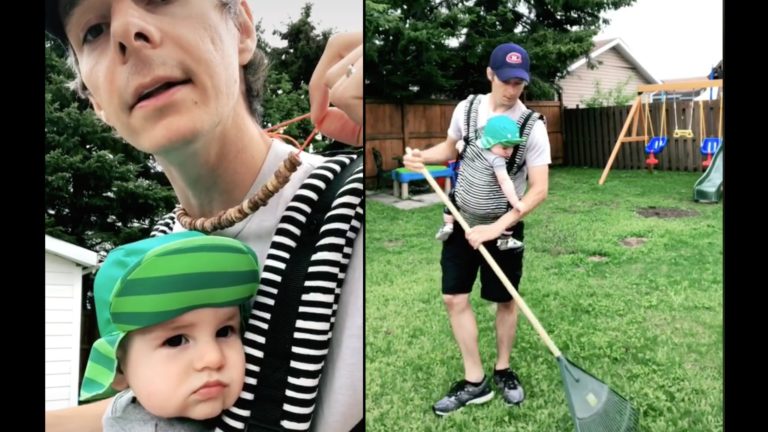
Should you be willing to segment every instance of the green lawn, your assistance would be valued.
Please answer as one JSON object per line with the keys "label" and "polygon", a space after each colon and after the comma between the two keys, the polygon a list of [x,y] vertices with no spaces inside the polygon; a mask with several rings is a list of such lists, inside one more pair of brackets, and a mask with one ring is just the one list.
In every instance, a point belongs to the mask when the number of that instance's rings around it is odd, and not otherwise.
{"label": "green lawn", "polygon": [[[521,294],[565,356],[628,398],[640,411],[643,431],[717,431],[723,428],[722,389],[722,204],[699,204],[692,202],[692,188],[700,174],[674,172],[612,171],[604,186],[598,186],[599,169],[555,168],[551,171],[549,197],[526,221],[526,251]],[[463,377],[463,368],[440,296],[440,243],[432,237],[441,223],[441,205],[406,212],[368,199],[366,215],[366,431],[574,431],[556,362],[522,314],[511,363],[525,385],[526,401],[518,408],[506,408],[498,393],[490,403],[471,406],[441,420],[431,412],[431,405],[445,394],[452,382]],[[492,305],[480,299],[477,284],[471,298],[479,326],[479,345],[487,374],[493,366],[495,347]],[[641,217],[636,210],[649,207],[694,210],[695,216],[676,218]],[[645,244],[630,249],[621,240],[634,237],[646,239]]]}

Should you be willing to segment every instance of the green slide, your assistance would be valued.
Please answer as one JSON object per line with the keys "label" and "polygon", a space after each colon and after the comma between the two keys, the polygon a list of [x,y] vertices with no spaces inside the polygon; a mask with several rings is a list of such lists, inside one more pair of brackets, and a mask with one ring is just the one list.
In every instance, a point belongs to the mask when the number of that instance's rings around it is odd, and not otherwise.
{"label": "green slide", "polygon": [[693,200],[699,202],[712,203],[719,202],[722,197],[723,191],[723,155],[724,141],[715,154],[710,165],[698,181],[694,184]]}

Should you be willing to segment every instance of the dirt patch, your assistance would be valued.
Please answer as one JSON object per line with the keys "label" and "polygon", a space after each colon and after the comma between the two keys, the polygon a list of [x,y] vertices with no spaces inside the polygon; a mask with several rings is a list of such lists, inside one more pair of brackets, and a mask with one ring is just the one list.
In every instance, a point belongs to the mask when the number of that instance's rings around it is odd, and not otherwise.
{"label": "dirt patch", "polygon": [[563,255],[569,253],[564,248],[559,246],[555,246],[555,247],[550,248],[549,253],[552,256],[558,256]]}
{"label": "dirt patch", "polygon": [[662,208],[650,207],[648,208],[637,209],[637,213],[641,216],[646,217],[671,218],[677,218],[698,216],[699,212],[692,210],[688,210],[673,208]]}
{"label": "dirt patch", "polygon": [[404,242],[403,240],[386,240],[383,245],[386,249],[391,250],[396,249],[402,246]]}
{"label": "dirt patch", "polygon": [[626,238],[620,241],[621,244],[626,247],[631,248],[637,247],[643,245],[647,240],[646,238],[634,237],[629,237],[631,238]]}
{"label": "dirt patch", "polygon": [[604,256],[594,255],[596,256],[590,256],[588,259],[588,261],[593,262],[602,262],[607,261],[608,258]]}

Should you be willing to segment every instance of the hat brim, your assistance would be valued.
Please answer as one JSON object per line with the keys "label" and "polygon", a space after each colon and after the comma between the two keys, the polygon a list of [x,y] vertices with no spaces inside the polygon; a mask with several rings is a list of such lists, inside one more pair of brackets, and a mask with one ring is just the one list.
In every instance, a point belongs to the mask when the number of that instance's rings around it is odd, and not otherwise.
{"label": "hat brim", "polygon": [[530,82],[530,77],[528,72],[521,68],[502,68],[494,71],[495,74],[501,81],[505,82],[514,79],[520,79],[527,82]]}
{"label": "hat brim", "polygon": [[117,370],[117,352],[119,345],[126,333],[122,332],[117,332],[105,336],[99,339],[94,343],[89,356],[80,391],[80,400],[84,402],[103,399],[112,396],[118,392],[112,388]]}
{"label": "hat brim", "polygon": [[503,147],[508,147],[518,145],[525,140],[521,138],[517,139],[511,139],[500,141],[493,142],[491,138],[484,136],[481,139],[481,146],[486,149],[489,149],[496,145],[500,145]]}

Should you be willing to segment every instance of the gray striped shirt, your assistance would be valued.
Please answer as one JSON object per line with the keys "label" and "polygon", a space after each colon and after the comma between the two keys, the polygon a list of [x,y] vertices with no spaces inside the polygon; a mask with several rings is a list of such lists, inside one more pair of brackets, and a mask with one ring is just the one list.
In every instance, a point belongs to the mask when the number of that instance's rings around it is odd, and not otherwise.
{"label": "gray striped shirt", "polygon": [[[457,203],[463,216],[471,226],[492,223],[508,211],[508,201],[497,180],[493,169],[484,156],[478,139],[474,146],[466,144],[455,193]],[[528,168],[551,164],[550,145],[546,127],[543,122],[537,121],[520,133],[527,137],[525,164],[516,175],[512,177],[518,197],[523,198],[526,189]],[[464,108],[467,104],[466,100],[458,104],[454,111],[448,133],[450,137],[460,140],[466,135],[464,120]],[[492,115],[489,104],[490,95],[481,95],[477,118],[478,137],[488,120]],[[515,121],[528,109],[519,101],[513,107],[500,115],[507,115]]]}

